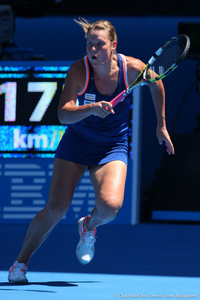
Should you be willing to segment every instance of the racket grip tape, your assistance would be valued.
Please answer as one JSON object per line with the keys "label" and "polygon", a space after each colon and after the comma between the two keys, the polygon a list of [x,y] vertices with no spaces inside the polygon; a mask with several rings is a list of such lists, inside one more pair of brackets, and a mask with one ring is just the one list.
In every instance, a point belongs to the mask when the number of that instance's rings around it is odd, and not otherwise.
{"label": "racket grip tape", "polygon": [[122,101],[123,101],[128,94],[125,89],[124,91],[123,91],[110,101],[110,102],[113,106],[114,107],[115,106]]}

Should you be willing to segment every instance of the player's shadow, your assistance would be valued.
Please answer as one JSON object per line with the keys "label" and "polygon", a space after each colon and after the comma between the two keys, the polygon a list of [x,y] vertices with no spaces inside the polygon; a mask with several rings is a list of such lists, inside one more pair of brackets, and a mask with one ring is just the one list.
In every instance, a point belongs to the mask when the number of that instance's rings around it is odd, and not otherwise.
{"label": "player's shadow", "polygon": [[96,283],[96,281],[81,281],[75,282],[57,281],[48,281],[46,282],[29,282],[26,284],[12,284],[8,282],[2,282],[0,283],[0,287],[7,287],[20,286],[18,285],[22,286],[39,285],[45,286],[58,287],[74,287],[78,286],[78,283]]}

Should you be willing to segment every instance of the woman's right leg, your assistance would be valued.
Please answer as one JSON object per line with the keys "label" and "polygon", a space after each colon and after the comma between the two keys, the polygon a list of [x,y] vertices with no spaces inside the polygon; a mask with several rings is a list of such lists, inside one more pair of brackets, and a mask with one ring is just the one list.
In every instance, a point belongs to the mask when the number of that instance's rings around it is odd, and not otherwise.
{"label": "woman's right leg", "polygon": [[18,263],[23,263],[27,265],[29,260],[32,255],[39,247],[42,243],[48,236],[57,223],[60,221],[67,211],[71,203],[75,189],[79,181],[87,168],[87,166],[81,165],[71,162],[55,158],[53,173],[48,200],[44,209],[39,212],[34,218],[30,224],[23,244],[20,252],[17,258]]}

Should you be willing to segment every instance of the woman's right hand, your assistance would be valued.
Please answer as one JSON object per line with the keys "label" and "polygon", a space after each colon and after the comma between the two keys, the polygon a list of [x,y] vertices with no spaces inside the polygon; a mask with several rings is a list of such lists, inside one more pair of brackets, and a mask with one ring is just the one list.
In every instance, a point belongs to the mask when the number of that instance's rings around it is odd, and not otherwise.
{"label": "woman's right hand", "polygon": [[93,115],[103,118],[107,117],[110,113],[113,114],[115,114],[115,112],[114,112],[112,104],[110,102],[102,101],[98,101],[100,102],[93,103],[92,112]]}

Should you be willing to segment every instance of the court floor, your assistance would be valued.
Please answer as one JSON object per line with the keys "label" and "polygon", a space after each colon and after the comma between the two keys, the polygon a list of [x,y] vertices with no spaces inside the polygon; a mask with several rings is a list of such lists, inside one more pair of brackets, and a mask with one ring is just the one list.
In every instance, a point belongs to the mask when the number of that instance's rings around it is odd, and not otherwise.
{"label": "court floor", "polygon": [[97,234],[96,251],[94,259],[89,265],[83,266],[76,260],[75,249],[79,238],[76,225],[58,225],[47,240],[33,256],[30,261],[27,276],[29,280],[29,285],[10,285],[7,280],[8,270],[19,250],[28,225],[0,225],[1,244],[0,249],[0,300],[17,299],[37,299],[47,300],[56,299],[82,300],[139,299],[155,300],[164,299],[200,299],[200,225],[172,224],[141,224],[136,226],[120,225],[111,225],[99,227]]}
{"label": "court floor", "polygon": [[195,299],[200,299],[200,278],[158,276],[148,276],[126,275],[100,274],[68,273],[34,272],[29,272],[29,285],[10,285],[7,281],[7,272],[3,271],[0,274],[0,299],[5,300],[14,298],[17,299],[27,299],[31,300],[36,298],[44,300],[59,299],[68,299],[73,300],[84,299],[101,300],[124,299]]}

